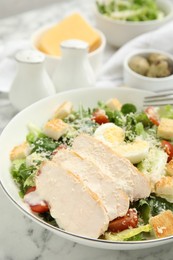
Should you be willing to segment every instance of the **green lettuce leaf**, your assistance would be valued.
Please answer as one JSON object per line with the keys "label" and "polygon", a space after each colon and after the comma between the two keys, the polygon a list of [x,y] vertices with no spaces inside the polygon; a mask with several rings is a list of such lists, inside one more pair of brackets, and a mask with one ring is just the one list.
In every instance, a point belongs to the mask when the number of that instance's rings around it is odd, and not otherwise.
{"label": "green lettuce leaf", "polygon": [[132,239],[133,240],[132,238],[143,232],[150,232],[152,229],[151,225],[149,224],[146,225],[137,227],[138,228],[129,229],[122,231],[118,233],[114,233],[106,232],[105,234],[105,238],[106,240],[117,241],[123,241]]}

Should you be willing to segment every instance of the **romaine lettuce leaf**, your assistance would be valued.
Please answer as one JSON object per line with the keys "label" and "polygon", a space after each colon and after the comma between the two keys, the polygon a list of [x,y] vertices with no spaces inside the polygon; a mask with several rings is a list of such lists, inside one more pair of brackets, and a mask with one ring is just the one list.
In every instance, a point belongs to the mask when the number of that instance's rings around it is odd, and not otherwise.
{"label": "romaine lettuce leaf", "polygon": [[106,232],[105,234],[105,238],[106,240],[119,241],[123,241],[132,239],[133,241],[133,237],[138,235],[139,234],[143,232],[150,232],[152,229],[151,225],[149,224],[146,225],[137,227],[138,228],[129,229],[122,231],[118,233],[114,233]]}

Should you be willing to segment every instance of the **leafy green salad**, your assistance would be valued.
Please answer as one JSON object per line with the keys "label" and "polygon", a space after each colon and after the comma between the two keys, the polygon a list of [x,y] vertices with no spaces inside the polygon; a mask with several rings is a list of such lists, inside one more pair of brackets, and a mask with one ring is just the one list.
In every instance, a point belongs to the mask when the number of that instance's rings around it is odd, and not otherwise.
{"label": "leafy green salad", "polygon": [[[30,193],[36,191],[36,185],[35,180],[39,172],[40,166],[43,162],[51,160],[56,153],[62,149],[70,149],[73,144],[73,140],[82,133],[93,136],[108,146],[121,156],[129,160],[131,164],[139,170],[145,177],[151,186],[151,191],[150,196],[131,201],[126,215],[122,216],[110,221],[108,228],[99,238],[103,239],[117,241],[138,241],[156,238],[160,238],[173,235],[173,146],[172,142],[173,138],[173,107],[169,105],[162,107],[149,107],[142,111],[138,111],[134,104],[122,104],[115,97],[105,102],[99,101],[97,105],[93,108],[85,108],[80,106],[78,110],[74,110],[71,102],[67,101],[60,105],[48,123],[51,128],[54,123],[59,124],[55,134],[46,130],[46,125],[40,128],[32,124],[28,125],[28,132],[25,142],[13,148],[10,155],[11,161],[11,175],[19,189],[19,194],[24,201],[29,204],[31,211],[47,222],[58,227],[58,224],[51,215],[49,207],[46,203],[34,204],[25,201],[25,196]],[[135,1],[128,1],[130,6],[131,4],[135,10],[136,5],[141,6],[143,2],[151,6],[154,1]],[[117,1],[123,10],[126,10],[124,1]],[[60,125],[67,128],[59,133],[59,127]],[[107,12],[104,8],[101,12]],[[114,8],[117,4],[114,2]]]}
{"label": "leafy green salad", "polygon": [[107,1],[101,0],[97,0],[96,3],[99,12],[104,15],[109,17],[115,20],[130,21],[147,21],[151,20],[162,19],[165,15],[163,11],[159,8],[155,0],[111,0]]}

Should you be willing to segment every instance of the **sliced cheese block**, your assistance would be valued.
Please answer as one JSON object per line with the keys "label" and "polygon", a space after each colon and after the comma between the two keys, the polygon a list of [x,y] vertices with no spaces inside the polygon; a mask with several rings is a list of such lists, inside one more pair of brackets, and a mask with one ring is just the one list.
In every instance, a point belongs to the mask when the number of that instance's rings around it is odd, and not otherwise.
{"label": "sliced cheese block", "polygon": [[129,206],[129,201],[128,197],[125,192],[117,188],[117,185],[111,177],[107,176],[92,162],[82,158],[74,152],[67,149],[63,149],[58,151],[53,158],[53,161],[57,163],[62,165],[65,169],[70,171],[81,179],[84,183],[87,186],[95,193],[97,194],[99,198],[102,202],[106,209],[110,221],[118,217],[123,216],[127,213]]}
{"label": "sliced cheese block", "polygon": [[77,138],[74,139],[73,146],[74,151],[78,153],[81,157],[86,158],[94,163],[107,175],[112,177],[116,183],[118,188],[126,192],[128,195],[131,201],[136,200],[140,198],[148,197],[151,191],[150,183],[147,179],[142,173],[137,170],[137,168],[132,165],[129,160],[119,155],[115,152],[108,146],[95,138],[95,137],[84,134],[80,134]]}
{"label": "sliced cheese block", "polygon": [[89,52],[93,51],[98,48],[101,42],[100,36],[99,35],[80,14],[76,13],[65,18],[60,22],[56,25],[53,26],[43,33],[40,37],[38,44],[38,48],[43,52],[50,55],[61,56],[61,54],[60,45],[62,41],[73,39],[81,40],[87,42],[89,45]]}
{"label": "sliced cheese block", "polygon": [[47,161],[42,164],[40,169],[39,174],[36,178],[36,189],[41,198],[49,204],[50,208],[50,212],[52,216],[56,221],[60,227],[66,231],[79,235],[93,238],[97,238],[101,235],[107,230],[109,221],[106,211],[103,205],[96,194],[91,191],[88,187],[86,187],[80,179],[69,171],[68,171],[61,166],[51,161]]}

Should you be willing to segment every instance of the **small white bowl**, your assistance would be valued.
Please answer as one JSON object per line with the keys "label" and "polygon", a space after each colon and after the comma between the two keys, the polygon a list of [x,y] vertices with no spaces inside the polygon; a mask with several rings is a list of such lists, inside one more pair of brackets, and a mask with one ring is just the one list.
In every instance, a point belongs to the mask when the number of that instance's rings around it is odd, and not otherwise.
{"label": "small white bowl", "polygon": [[132,70],[129,66],[129,62],[132,58],[132,57],[140,55],[140,56],[147,57],[149,54],[154,53],[162,54],[166,56],[172,65],[173,67],[173,55],[170,54],[166,52],[154,49],[147,50],[147,49],[139,50],[131,53],[125,58],[124,63],[124,84],[128,86],[129,87],[146,90],[153,91],[157,91],[166,89],[173,88],[173,74],[170,75],[170,76],[158,78],[153,78],[141,75]]}
{"label": "small white bowl", "polygon": [[160,20],[142,21],[143,22],[126,21],[114,20],[102,14],[97,11],[96,12],[96,18],[97,26],[105,35],[108,43],[116,47],[119,47],[126,43],[137,36],[155,29],[161,26],[172,19],[173,17],[173,2],[172,2],[168,0],[157,0],[157,3],[161,10],[166,14],[164,18]]}
{"label": "small white bowl", "polygon": [[[106,44],[106,38],[102,32],[96,29],[95,29],[99,35],[101,40],[101,43],[99,47],[95,50],[89,53],[88,54],[88,58],[91,65],[95,74],[97,74],[100,68],[102,63],[103,55]],[[48,73],[50,76],[51,78],[57,64],[61,61],[61,57],[57,56],[49,55],[44,53],[45,57],[46,57],[45,61],[45,65]],[[38,43],[41,35],[46,31],[56,24],[51,24],[53,25],[45,26],[34,32],[34,33],[31,37],[31,43],[33,48],[40,52],[41,52],[38,47]]]}

